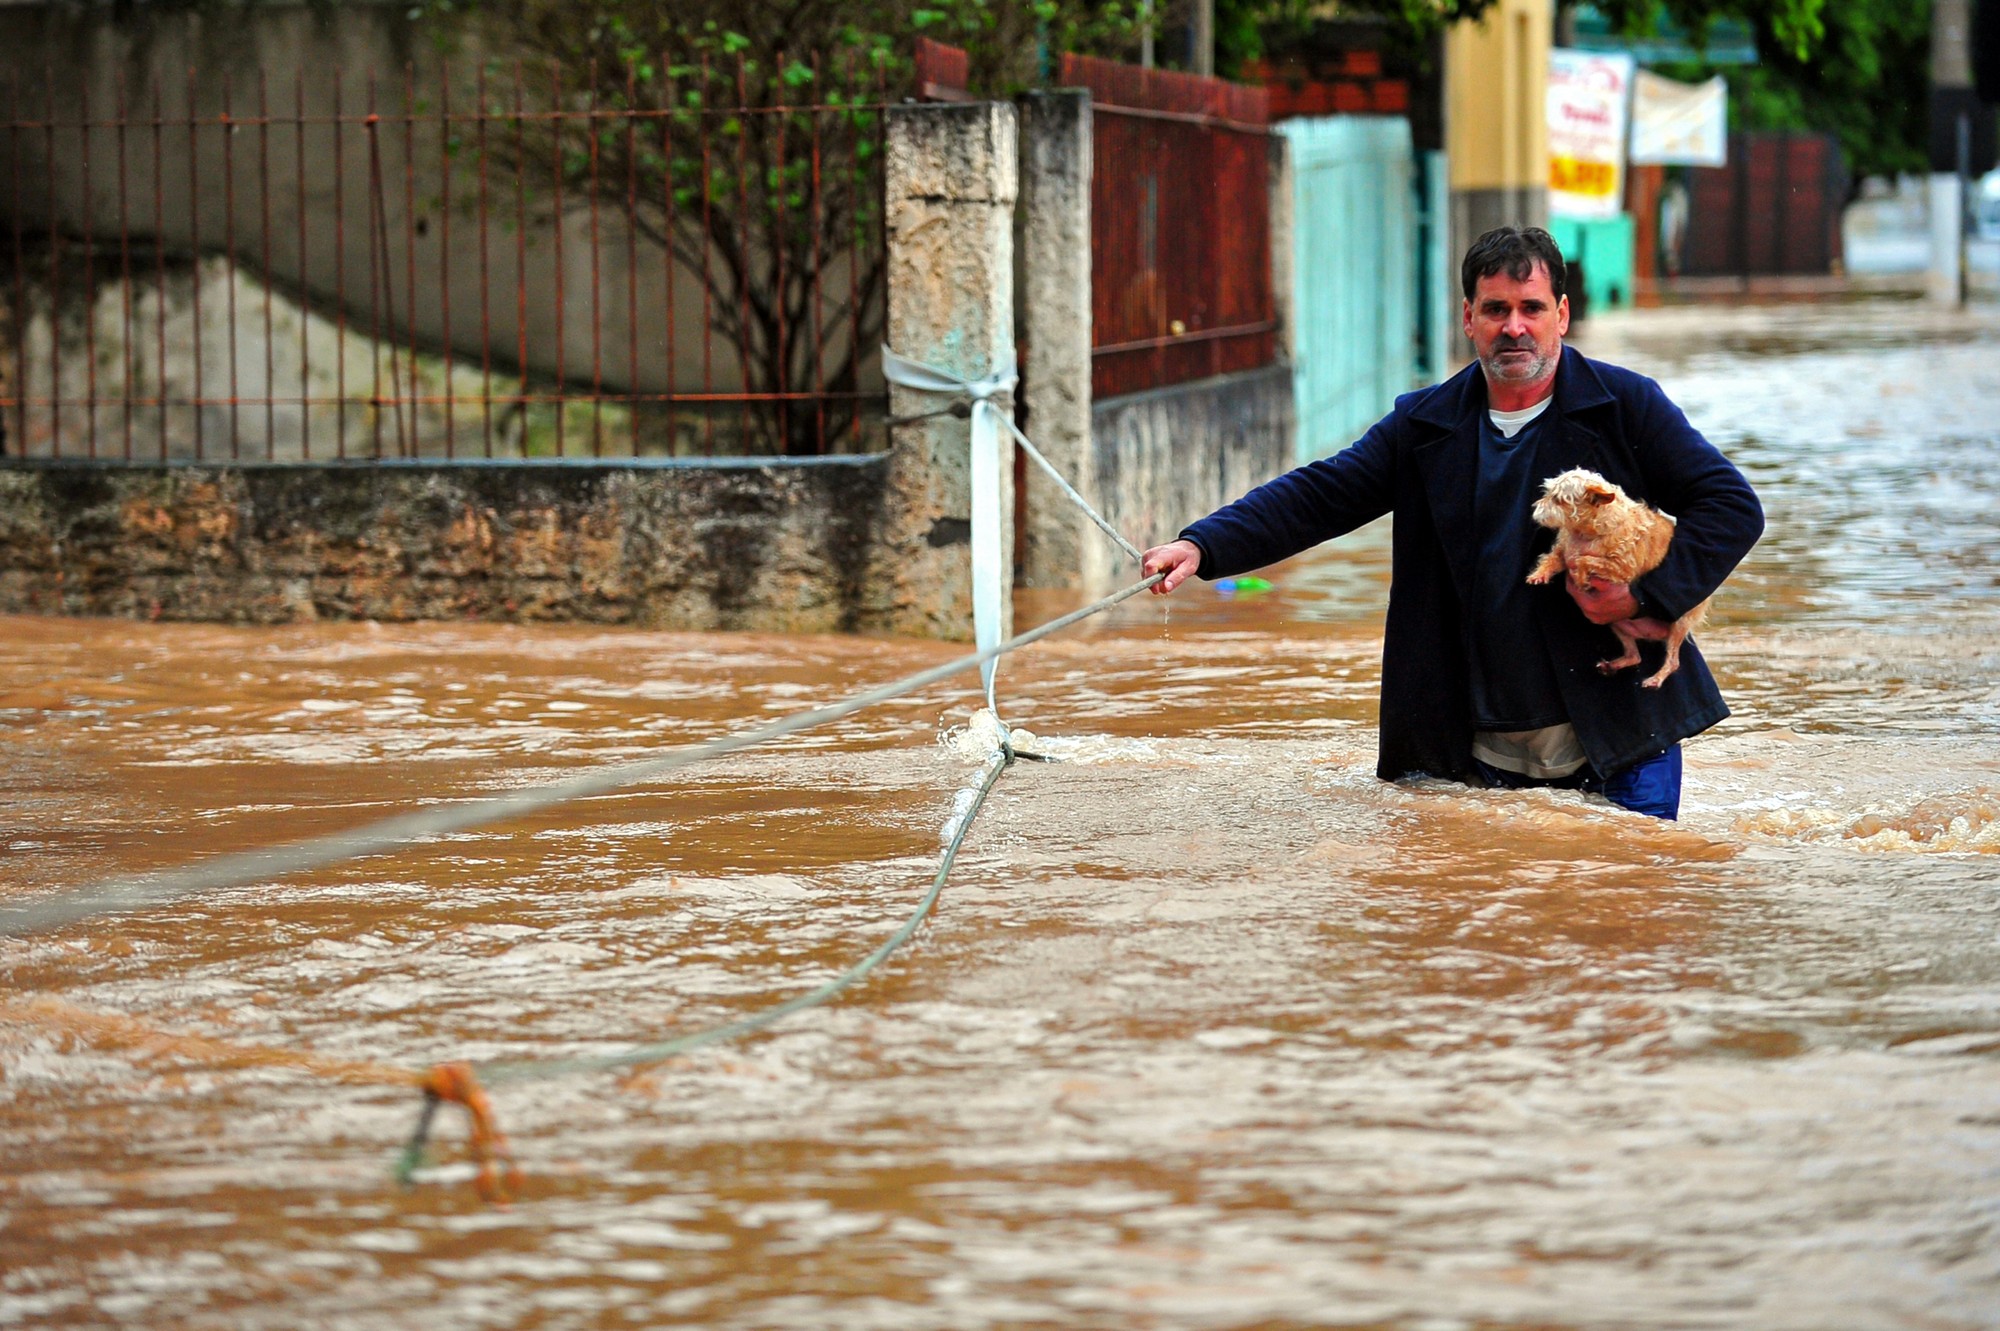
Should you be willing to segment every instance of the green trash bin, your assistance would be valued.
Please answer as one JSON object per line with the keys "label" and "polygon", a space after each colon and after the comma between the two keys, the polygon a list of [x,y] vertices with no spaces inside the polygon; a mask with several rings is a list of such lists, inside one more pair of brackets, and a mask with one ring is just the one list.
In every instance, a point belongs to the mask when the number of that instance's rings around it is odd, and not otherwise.
{"label": "green trash bin", "polygon": [[1587,219],[1553,216],[1548,229],[1566,258],[1580,263],[1583,275],[1583,306],[1588,311],[1631,307],[1632,301],[1634,234],[1634,219],[1623,213],[1608,219]]}

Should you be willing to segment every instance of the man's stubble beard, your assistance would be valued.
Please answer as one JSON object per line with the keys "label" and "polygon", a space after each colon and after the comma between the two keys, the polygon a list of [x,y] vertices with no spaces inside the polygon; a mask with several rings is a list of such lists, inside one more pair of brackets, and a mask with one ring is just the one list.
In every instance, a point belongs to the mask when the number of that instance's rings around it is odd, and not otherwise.
{"label": "man's stubble beard", "polygon": [[[1532,346],[1527,348],[1513,347],[1497,347],[1489,356],[1481,357],[1482,368],[1490,378],[1512,385],[1528,385],[1539,382],[1553,371],[1556,356],[1542,353]],[[1530,350],[1536,353],[1531,360],[1511,366],[1499,359],[1502,353],[1511,350]]]}

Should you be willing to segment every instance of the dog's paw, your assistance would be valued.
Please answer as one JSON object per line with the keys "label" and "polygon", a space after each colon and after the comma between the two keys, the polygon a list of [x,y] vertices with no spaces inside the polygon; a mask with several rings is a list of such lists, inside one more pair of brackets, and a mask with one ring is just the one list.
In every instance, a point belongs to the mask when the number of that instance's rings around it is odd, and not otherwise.
{"label": "dog's paw", "polygon": [[1537,572],[1531,572],[1526,578],[1526,582],[1531,585],[1545,585],[1551,581],[1552,575],[1547,573]]}
{"label": "dog's paw", "polygon": [[1629,660],[1618,658],[1598,661],[1596,669],[1602,674],[1609,675],[1634,666],[1638,664],[1637,659]]}

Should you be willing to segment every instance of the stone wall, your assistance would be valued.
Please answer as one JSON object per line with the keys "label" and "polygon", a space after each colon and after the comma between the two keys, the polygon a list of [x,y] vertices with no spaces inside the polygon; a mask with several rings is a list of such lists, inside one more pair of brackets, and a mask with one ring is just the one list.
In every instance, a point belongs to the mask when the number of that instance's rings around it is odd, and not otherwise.
{"label": "stone wall", "polygon": [[861,586],[882,500],[884,459],[760,462],[287,465],[239,467],[32,465],[0,469],[0,610],[268,623],[319,618],[571,620],[683,629],[842,631],[889,627],[865,609]]}
{"label": "stone wall", "polygon": [[[890,632],[949,638],[970,637],[972,492],[966,420],[938,413],[940,398],[896,388],[890,453],[875,458],[406,461],[335,463],[296,461],[298,429],[281,411],[211,409],[201,419],[204,440],[232,439],[244,459],[160,462],[158,438],[194,421],[144,409],[135,423],[136,466],[9,456],[0,471],[0,609],[271,623],[312,617],[562,619],[690,628]],[[1025,157],[1046,175],[1029,200],[1047,226],[1024,226],[1033,254],[1063,253],[1069,290],[1025,279],[1030,428],[1046,430],[1054,457],[1114,524],[1143,547],[1282,470],[1292,458],[1293,408],[1287,365],[1091,404],[1084,395],[1090,313],[1079,225],[1088,106],[1058,98],[1033,107],[1040,146]],[[1012,105],[897,106],[888,121],[889,336],[899,352],[972,379],[1006,364],[1015,338],[1014,226],[1021,157]],[[1039,581],[1115,586],[1133,571],[1049,486],[1032,484],[1022,496],[1023,568]],[[125,376],[109,306],[83,299],[71,311],[31,300],[12,313],[27,341],[65,341],[65,369],[30,386],[70,398],[83,328],[101,331],[114,353],[99,375]],[[153,388],[174,395],[212,387],[205,354],[202,375],[176,369],[198,343],[169,286],[131,336],[154,347]],[[280,331],[309,345],[312,375],[279,362],[254,385],[323,399],[324,351],[343,335],[294,309]],[[89,412],[32,405],[33,393],[16,448],[47,451],[58,428],[71,458],[74,431],[92,430]],[[123,456],[124,410],[99,404],[94,425],[97,457]],[[210,281],[263,309],[262,293],[210,264],[182,270],[189,293]],[[1012,446],[1002,445],[993,491],[1002,513],[1014,510]],[[534,419],[525,416],[496,438],[496,448],[537,452]],[[1001,567],[1014,565],[1013,523],[1000,523]],[[350,404],[366,432],[348,443],[372,451],[375,420]],[[375,347],[355,343],[345,360],[372,366]],[[417,369],[443,383],[444,365],[421,357]],[[427,410],[414,427],[427,440],[440,422]],[[374,387],[358,370],[348,394]]]}
{"label": "stone wall", "polygon": [[[1184,526],[1289,468],[1293,461],[1294,405],[1290,366],[1278,365],[1098,402],[1093,409],[1092,460],[1096,493],[1103,499],[1106,519],[1142,548],[1172,539]],[[1112,563],[1110,581],[1124,582],[1133,571],[1124,563]]]}
{"label": "stone wall", "polygon": [[[47,409],[50,392],[74,397],[76,364],[123,381],[127,361],[99,299],[61,308],[29,301],[13,314],[25,345],[64,344],[65,373],[32,381],[22,434],[0,472],[0,609],[265,623],[317,617],[563,619],[699,629],[894,632],[948,638],[970,637],[971,476],[964,420],[926,414],[939,402],[899,389],[891,405],[905,417],[885,456],[775,459],[472,460],[301,461],[298,424],[258,405],[135,419],[134,464],[125,464],[123,407]],[[1012,218],[1017,164],[1012,106],[898,106],[889,126],[889,258],[897,277],[889,333],[909,356],[979,377],[1011,355]],[[193,372],[194,322],[176,320],[174,293],[235,278],[212,264],[186,270],[130,339],[151,344],[157,363],[148,391],[185,394],[211,380]],[[281,332],[317,345],[316,376],[340,331],[292,310]],[[253,384],[324,399],[325,384],[277,367]],[[373,451],[374,413],[349,398],[354,452]],[[361,373],[383,348],[355,341],[350,395],[380,382]],[[531,413],[496,440],[497,447],[536,451]],[[993,464],[1000,514],[1012,509],[1010,457]],[[212,448],[192,463],[182,457],[195,419]],[[430,409],[417,414],[416,435],[429,441],[441,421]],[[39,457],[61,429],[63,458]],[[1006,568],[1011,531],[995,520]],[[460,421],[467,451],[476,446],[471,419]],[[454,392],[476,402],[478,385],[455,383]],[[644,442],[628,427],[624,447]]]}

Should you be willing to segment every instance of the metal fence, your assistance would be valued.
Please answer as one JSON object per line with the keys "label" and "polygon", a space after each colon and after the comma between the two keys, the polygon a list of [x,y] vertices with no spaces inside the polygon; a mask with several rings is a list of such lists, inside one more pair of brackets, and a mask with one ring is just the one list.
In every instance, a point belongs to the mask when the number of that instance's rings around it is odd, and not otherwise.
{"label": "metal fence", "polygon": [[113,105],[92,105],[87,92],[10,83],[0,128],[0,245],[0,447],[11,457],[256,460],[820,453],[881,448],[884,399],[876,357],[883,323],[885,267],[881,167],[886,86],[876,69],[794,62],[784,71],[664,61],[611,74],[546,66],[408,71],[389,81],[302,69],[279,78],[152,74],[118,82]]}
{"label": "metal fence", "polygon": [[1417,162],[1408,121],[1395,117],[1355,116],[1287,120],[1280,128],[1291,144],[1293,183],[1292,301],[1298,448],[1301,459],[1325,455],[1351,442],[1421,381],[1420,271],[1424,268],[1418,210]]}
{"label": "metal fence", "polygon": [[1276,355],[1276,326],[1271,279],[1269,207],[1269,127],[1264,89],[1070,55],[1062,60],[1061,83],[1090,89],[1093,101],[1092,253],[1093,315],[1093,394],[1100,399],[1271,364]]}

